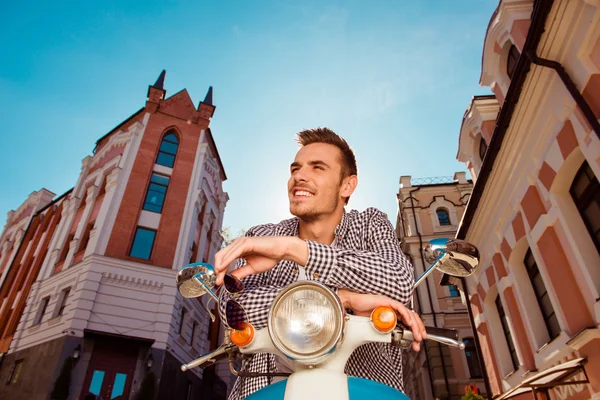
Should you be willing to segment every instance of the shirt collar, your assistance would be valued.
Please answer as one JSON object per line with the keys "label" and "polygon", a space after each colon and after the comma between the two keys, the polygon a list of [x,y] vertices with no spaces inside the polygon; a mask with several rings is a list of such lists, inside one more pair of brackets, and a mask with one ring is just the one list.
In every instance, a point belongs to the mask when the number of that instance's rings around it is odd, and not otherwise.
{"label": "shirt collar", "polygon": [[[334,236],[338,241],[343,238],[348,229],[349,223],[349,218],[344,208],[342,218],[340,222],[334,231]],[[295,216],[291,221],[289,228],[290,230],[290,234],[294,236],[298,236],[299,230],[299,219]]]}

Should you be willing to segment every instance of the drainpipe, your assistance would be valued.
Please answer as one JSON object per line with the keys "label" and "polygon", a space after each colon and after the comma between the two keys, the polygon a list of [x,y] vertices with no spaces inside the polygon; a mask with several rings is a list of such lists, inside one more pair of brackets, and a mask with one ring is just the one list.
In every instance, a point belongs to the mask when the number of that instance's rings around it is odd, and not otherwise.
{"label": "drainpipe", "polygon": [[473,336],[475,343],[478,360],[482,374],[483,379],[488,399],[492,397],[491,389],[486,367],[483,359],[483,355],[477,330],[476,331],[475,323],[468,291],[466,279],[463,277],[460,278],[462,285],[463,289],[466,299],[468,314],[471,326],[473,330]]}
{"label": "drainpipe", "polygon": [[556,61],[551,60],[538,57],[535,53],[535,50],[529,50],[524,53],[532,63],[536,65],[552,69],[556,71],[559,77],[583,114],[586,119],[597,135],[600,139],[600,125],[588,103],[580,92],[571,78],[564,68],[562,64]]}
{"label": "drainpipe", "polygon": [[[423,254],[423,244],[422,237],[418,228],[413,199],[413,193],[421,189],[418,187],[408,192],[411,203],[411,208],[415,225],[415,230],[419,239],[419,252],[423,268],[425,269],[426,265]],[[437,345],[439,350],[446,389],[448,393],[448,397],[451,398],[451,393],[448,380],[442,345],[438,342]],[[425,283],[427,290],[427,294],[431,309],[431,313],[433,317],[434,327],[437,327],[437,318],[432,299],[432,297],[428,281],[425,279]],[[429,377],[433,396],[435,399],[435,391],[433,382],[432,371],[429,364],[429,355],[427,350],[427,346],[424,345],[427,361],[427,366],[429,370]],[[417,297],[419,308],[422,311],[419,295]]]}

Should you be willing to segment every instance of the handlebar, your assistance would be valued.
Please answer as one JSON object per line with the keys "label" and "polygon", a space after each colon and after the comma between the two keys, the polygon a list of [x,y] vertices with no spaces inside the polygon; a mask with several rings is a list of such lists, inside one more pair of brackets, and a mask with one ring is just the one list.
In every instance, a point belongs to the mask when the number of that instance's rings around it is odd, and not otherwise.
{"label": "handlebar", "polygon": [[[435,327],[425,327],[427,334],[427,340],[432,340],[452,347],[456,347],[462,350],[466,347],[463,342],[458,341],[458,331],[454,329],[441,328]],[[392,343],[398,345],[405,341],[411,342],[415,340],[411,330],[404,325],[398,324],[397,328],[392,333]]]}
{"label": "handlebar", "polygon": [[230,351],[237,349],[237,346],[231,343],[225,343],[215,350],[192,361],[189,363],[181,365],[181,370],[185,372],[189,369],[196,367],[204,368],[217,362],[227,358]]}

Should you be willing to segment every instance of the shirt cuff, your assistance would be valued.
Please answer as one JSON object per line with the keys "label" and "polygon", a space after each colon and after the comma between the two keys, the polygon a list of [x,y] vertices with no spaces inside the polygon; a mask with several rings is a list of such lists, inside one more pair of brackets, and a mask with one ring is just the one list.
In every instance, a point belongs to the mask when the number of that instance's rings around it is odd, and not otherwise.
{"label": "shirt cuff", "polygon": [[336,252],[332,247],[313,241],[307,240],[308,248],[308,260],[306,266],[307,271],[310,271],[309,279],[315,279],[327,284],[328,278],[332,272],[336,264]]}

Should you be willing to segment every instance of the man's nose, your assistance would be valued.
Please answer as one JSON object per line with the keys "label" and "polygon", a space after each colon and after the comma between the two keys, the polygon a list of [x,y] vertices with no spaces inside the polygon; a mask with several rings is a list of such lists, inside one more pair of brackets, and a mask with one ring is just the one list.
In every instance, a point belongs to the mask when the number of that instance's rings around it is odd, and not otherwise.
{"label": "man's nose", "polygon": [[308,176],[307,172],[305,168],[300,168],[295,172],[293,177],[295,182],[303,182],[307,181]]}

